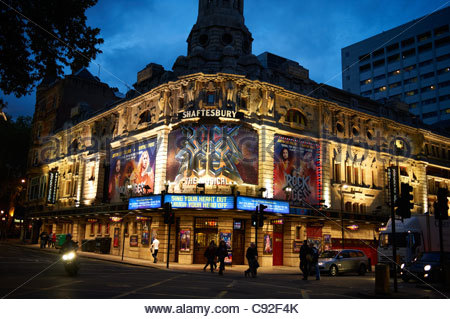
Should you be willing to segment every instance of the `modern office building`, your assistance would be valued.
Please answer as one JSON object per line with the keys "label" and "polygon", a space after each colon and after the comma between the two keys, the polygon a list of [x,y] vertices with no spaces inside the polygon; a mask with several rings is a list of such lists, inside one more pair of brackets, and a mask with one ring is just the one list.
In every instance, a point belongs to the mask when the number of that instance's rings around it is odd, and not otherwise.
{"label": "modern office building", "polygon": [[[42,136],[41,130],[52,117],[35,117],[32,148],[29,157],[27,210],[31,228],[36,236],[43,230],[59,234],[70,233],[88,250],[97,248],[102,252],[136,258],[150,259],[149,245],[156,235],[160,241],[160,259],[183,264],[204,263],[204,252],[210,241],[226,240],[230,253],[228,262],[245,264],[245,250],[253,241],[258,243],[259,261],[262,266],[298,266],[298,251],[304,239],[323,249],[346,248],[364,249],[374,264],[377,259],[375,238],[382,223],[387,221],[390,210],[386,204],[389,200],[387,167],[397,167],[399,181],[412,185],[414,194],[414,214],[432,213],[438,187],[450,186],[450,138],[418,125],[406,110],[395,108],[325,85],[320,85],[309,78],[309,71],[294,61],[268,53],[252,55],[252,37],[244,23],[243,0],[199,0],[198,20],[189,35],[187,55],[178,57],[171,71],[151,62],[137,74],[136,90],[130,90],[124,98],[101,108],[103,100],[96,103],[95,111],[83,117],[77,116],[79,108],[74,104],[71,113],[79,119],[57,131],[45,131],[49,136]],[[255,229],[253,216],[260,204],[267,206],[261,227]],[[175,216],[172,228],[166,224],[165,212],[170,202]],[[95,241],[98,245],[85,244],[87,240]],[[36,108],[41,109],[38,98]]]}
{"label": "modern office building", "polygon": [[349,46],[342,49],[343,90],[382,102],[387,99],[398,99],[408,104],[410,112],[429,124],[450,119],[450,34],[449,30],[450,16],[450,6],[429,15],[422,17]]}

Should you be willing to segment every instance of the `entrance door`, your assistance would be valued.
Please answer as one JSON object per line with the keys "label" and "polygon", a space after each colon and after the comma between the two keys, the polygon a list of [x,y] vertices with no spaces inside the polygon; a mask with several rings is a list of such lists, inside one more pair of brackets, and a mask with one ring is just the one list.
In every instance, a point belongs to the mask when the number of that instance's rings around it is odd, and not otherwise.
{"label": "entrance door", "polygon": [[204,257],[204,253],[209,244],[213,239],[216,244],[217,244],[217,229],[200,229],[195,232],[194,253],[194,259],[193,263],[196,264],[202,264],[206,263],[206,258]]}
{"label": "entrance door", "polygon": [[232,246],[232,264],[235,265],[240,265],[244,264],[245,238],[245,231],[243,230],[234,230],[233,232],[232,239],[233,237]]}
{"label": "entrance door", "polygon": [[273,265],[275,266],[279,266],[283,265],[283,233],[281,232],[274,232],[273,235]]}

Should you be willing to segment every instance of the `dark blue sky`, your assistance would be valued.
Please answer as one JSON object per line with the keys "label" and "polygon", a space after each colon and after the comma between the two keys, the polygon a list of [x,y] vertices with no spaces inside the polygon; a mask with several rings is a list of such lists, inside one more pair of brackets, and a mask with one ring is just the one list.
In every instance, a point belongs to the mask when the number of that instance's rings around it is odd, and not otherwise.
{"label": "dark blue sky", "polygon": [[[253,53],[257,55],[266,51],[297,61],[310,71],[310,78],[320,83],[324,83],[341,88],[341,48],[425,15],[450,4],[449,0],[388,0],[315,0],[311,1],[295,0],[245,0],[245,12],[246,24],[254,38]],[[127,89],[126,84],[130,87],[136,82],[136,74],[150,62],[161,64],[167,69],[171,68],[177,56],[186,54],[187,49],[186,40],[197,16],[198,0],[99,0],[96,6],[87,11],[88,24],[101,28],[101,35],[105,41],[101,48],[103,52],[88,69],[95,75],[100,76],[101,80],[125,93]],[[6,112],[16,117],[20,115],[32,115],[34,111],[35,95],[23,98],[5,97],[9,104]]]}

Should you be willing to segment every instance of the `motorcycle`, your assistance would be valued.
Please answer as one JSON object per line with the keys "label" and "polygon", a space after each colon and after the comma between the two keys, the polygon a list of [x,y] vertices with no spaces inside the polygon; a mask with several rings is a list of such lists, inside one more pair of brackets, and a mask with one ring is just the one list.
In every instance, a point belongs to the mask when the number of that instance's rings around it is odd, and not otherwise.
{"label": "motorcycle", "polygon": [[76,276],[78,272],[79,268],[79,264],[77,259],[77,255],[75,250],[70,250],[63,253],[62,260],[66,273],[70,276]]}

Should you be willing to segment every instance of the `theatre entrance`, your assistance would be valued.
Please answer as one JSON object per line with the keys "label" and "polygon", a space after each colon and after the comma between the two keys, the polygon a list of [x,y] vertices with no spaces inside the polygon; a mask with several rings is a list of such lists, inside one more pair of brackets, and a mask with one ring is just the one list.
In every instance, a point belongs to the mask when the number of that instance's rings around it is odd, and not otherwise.
{"label": "theatre entrance", "polygon": [[244,264],[245,246],[245,220],[235,219],[233,222],[232,246],[232,265],[240,265]]}
{"label": "theatre entrance", "polygon": [[218,244],[218,218],[201,218],[197,217],[199,218],[195,218],[194,239],[194,249],[193,264],[202,264],[206,263],[206,259],[204,256],[205,251],[209,244],[213,239],[217,246]]}

